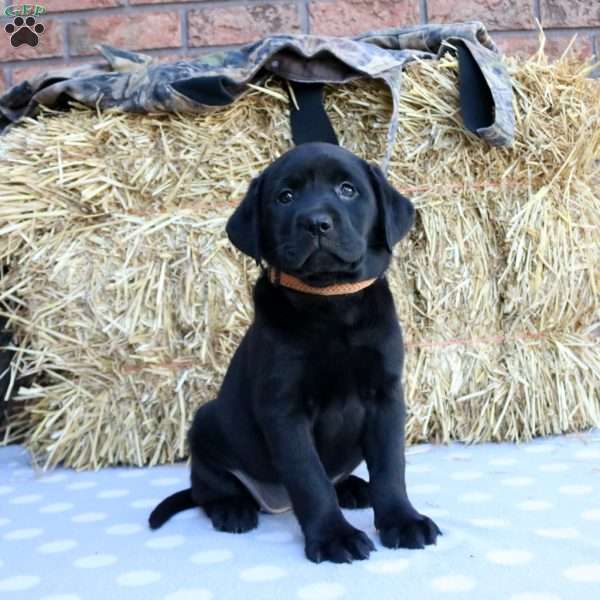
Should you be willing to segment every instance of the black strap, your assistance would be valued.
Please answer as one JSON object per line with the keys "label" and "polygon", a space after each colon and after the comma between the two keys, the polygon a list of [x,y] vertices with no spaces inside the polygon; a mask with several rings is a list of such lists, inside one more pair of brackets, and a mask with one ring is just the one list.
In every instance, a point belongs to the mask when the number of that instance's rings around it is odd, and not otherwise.
{"label": "black strap", "polygon": [[323,83],[305,83],[289,81],[291,87],[299,109],[291,101],[290,120],[293,140],[296,145],[311,142],[327,142],[332,144],[339,145],[336,135],[323,104]]}
{"label": "black strap", "polygon": [[459,67],[459,88],[461,111],[466,128],[477,135],[479,129],[490,127],[494,122],[494,102],[491,92],[480,67],[464,43],[452,41],[457,48]]}
{"label": "black strap", "polygon": [[239,92],[239,86],[231,79],[226,76],[202,76],[198,77],[190,78],[175,81],[171,83],[171,87],[180,93],[199,103],[210,106],[224,106],[233,102]]}

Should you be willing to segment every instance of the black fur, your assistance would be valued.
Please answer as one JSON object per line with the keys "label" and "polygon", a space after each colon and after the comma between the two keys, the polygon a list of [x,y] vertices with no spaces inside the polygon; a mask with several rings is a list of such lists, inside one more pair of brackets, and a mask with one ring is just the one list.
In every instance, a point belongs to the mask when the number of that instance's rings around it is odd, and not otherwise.
{"label": "black fur", "polygon": [[[403,341],[391,294],[385,276],[393,246],[409,231],[414,219],[413,205],[390,185],[380,170],[338,146],[318,143],[302,145],[284,154],[253,181],[246,196],[229,221],[226,229],[232,242],[245,253],[317,287],[378,277],[376,282],[358,293],[336,296],[305,294],[272,284],[263,273],[254,289],[255,318],[233,357],[217,398],[198,409],[189,434],[191,454],[191,499],[204,509],[218,530],[241,532],[257,526],[259,506],[246,488],[228,469],[241,469],[258,480],[284,484],[305,537],[305,552],[309,560],[343,562],[366,558],[374,548],[373,541],[346,521],[339,507],[372,507],[381,542],[388,547],[420,548],[433,543],[441,532],[435,523],[412,508],[405,489],[404,434],[405,409],[402,389]],[[185,495],[176,502],[167,499],[152,513],[151,524],[160,525],[173,513],[192,504]],[[369,483],[349,474],[365,459],[369,472]],[[334,487],[333,477],[341,478]]]}
{"label": "black fur", "polygon": [[162,526],[170,517],[179,512],[189,509],[194,508],[196,504],[192,497],[191,489],[187,489],[175,493],[165,499],[154,509],[149,518],[149,524],[152,529],[156,529]]}

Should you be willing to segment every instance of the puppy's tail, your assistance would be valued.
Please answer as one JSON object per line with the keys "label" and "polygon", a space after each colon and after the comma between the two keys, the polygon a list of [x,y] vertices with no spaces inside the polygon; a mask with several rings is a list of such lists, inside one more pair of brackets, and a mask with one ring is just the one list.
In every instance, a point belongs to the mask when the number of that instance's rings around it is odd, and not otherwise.
{"label": "puppy's tail", "polygon": [[192,497],[191,488],[174,493],[165,499],[158,504],[149,516],[149,525],[152,530],[156,529],[160,527],[175,514],[188,509],[194,508],[196,505]]}

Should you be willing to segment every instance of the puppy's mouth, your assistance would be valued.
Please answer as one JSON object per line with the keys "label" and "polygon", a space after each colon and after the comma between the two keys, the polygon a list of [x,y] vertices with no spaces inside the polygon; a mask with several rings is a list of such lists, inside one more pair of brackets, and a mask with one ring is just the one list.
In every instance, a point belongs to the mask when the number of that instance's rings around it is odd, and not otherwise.
{"label": "puppy's mouth", "polygon": [[346,281],[359,269],[364,257],[365,248],[362,248],[362,244],[353,244],[352,250],[348,250],[341,245],[326,238],[318,238],[300,249],[296,246],[288,246],[284,253],[285,258],[280,267],[291,274],[299,277],[309,283],[318,285],[320,281],[324,286],[331,282]]}

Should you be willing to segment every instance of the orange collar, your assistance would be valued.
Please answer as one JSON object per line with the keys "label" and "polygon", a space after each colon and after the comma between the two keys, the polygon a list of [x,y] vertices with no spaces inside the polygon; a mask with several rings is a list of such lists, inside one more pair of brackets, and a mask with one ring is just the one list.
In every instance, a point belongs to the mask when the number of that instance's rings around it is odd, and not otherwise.
{"label": "orange collar", "polygon": [[375,282],[377,278],[373,278],[353,283],[340,283],[322,287],[317,287],[311,286],[305,283],[298,278],[271,267],[268,270],[268,277],[271,283],[283,286],[296,291],[308,294],[327,296],[350,294],[355,293],[369,286]]}

